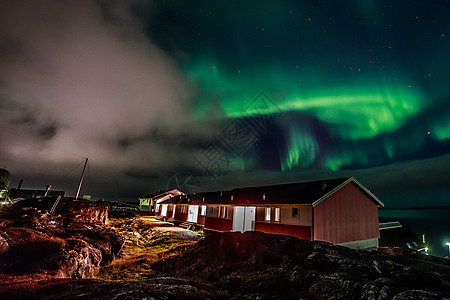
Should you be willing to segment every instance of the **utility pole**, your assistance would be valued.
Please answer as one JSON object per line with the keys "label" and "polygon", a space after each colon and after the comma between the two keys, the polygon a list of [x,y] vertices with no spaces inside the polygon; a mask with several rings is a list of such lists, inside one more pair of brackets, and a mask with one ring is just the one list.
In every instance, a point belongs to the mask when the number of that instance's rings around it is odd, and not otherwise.
{"label": "utility pole", "polygon": [[82,183],[86,167],[88,162],[88,157],[87,159],[86,157],[85,162],[81,176],[78,187],[75,199],[76,201],[78,198]]}

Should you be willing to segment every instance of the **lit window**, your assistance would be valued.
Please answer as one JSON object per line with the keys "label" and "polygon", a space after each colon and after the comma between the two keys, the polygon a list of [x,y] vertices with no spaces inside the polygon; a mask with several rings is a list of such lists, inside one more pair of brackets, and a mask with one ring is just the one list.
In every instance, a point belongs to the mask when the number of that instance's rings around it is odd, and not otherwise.
{"label": "lit window", "polygon": [[265,208],[265,221],[270,221],[271,219],[271,208]]}
{"label": "lit window", "polygon": [[202,216],[206,216],[207,205],[206,207],[206,205],[202,205],[201,208],[200,216],[201,215]]}
{"label": "lit window", "polygon": [[227,218],[228,216],[228,207],[224,206],[219,206],[219,210],[218,215],[219,218]]}
{"label": "lit window", "polygon": [[275,222],[279,222],[280,220],[280,210],[282,209],[278,208],[275,208],[274,220]]}
{"label": "lit window", "polygon": [[156,206],[155,211],[158,212],[159,212],[159,208],[160,204],[156,204]]}
{"label": "lit window", "polygon": [[221,207],[221,213],[218,215],[222,218],[227,218],[228,211],[228,207],[224,206],[225,207]]}

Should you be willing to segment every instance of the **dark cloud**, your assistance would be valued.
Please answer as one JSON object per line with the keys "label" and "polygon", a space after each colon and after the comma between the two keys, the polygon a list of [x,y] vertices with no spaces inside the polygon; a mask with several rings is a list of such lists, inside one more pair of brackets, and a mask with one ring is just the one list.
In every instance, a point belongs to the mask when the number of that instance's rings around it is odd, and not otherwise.
{"label": "dark cloud", "polygon": [[[36,174],[40,164],[44,164],[49,175],[58,177],[86,156],[96,168],[91,171],[101,177],[100,167],[107,174],[122,174],[121,170],[134,169],[163,168],[166,164],[173,165],[185,155],[171,151],[169,139],[160,144],[141,137],[156,127],[163,133],[175,134],[189,122],[185,114],[191,92],[182,74],[177,70],[176,62],[148,40],[136,18],[130,15],[130,7],[136,1],[59,1],[55,0],[35,1],[18,0],[0,3],[0,86],[1,104],[0,120],[2,144],[0,159],[15,177],[22,173]],[[24,167],[27,162],[37,166],[30,168]],[[110,147],[116,142],[119,147]],[[168,154],[178,159],[170,158]]]}

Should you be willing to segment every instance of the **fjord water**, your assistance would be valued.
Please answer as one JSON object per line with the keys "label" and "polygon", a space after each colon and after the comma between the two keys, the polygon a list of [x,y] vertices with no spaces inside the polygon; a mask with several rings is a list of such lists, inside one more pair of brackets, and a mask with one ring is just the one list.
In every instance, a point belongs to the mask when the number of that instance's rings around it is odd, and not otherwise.
{"label": "fjord water", "polygon": [[440,208],[414,208],[392,209],[388,209],[384,208],[379,210],[379,214],[380,222],[397,221],[404,223],[409,227],[420,237],[425,234],[426,243],[428,244],[430,253],[432,255],[440,257],[444,257],[449,255],[449,248],[445,244],[450,241],[450,207],[444,207]]}

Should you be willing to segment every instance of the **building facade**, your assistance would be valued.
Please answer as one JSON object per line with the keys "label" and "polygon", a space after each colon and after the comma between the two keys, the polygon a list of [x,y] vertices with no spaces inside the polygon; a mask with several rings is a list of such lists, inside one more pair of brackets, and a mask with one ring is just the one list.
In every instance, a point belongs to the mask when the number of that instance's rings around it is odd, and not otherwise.
{"label": "building facade", "polygon": [[160,202],[161,210],[160,215],[175,223],[190,222],[204,228],[205,232],[233,232],[258,231],[266,233],[289,235],[312,241],[324,241],[359,249],[372,249],[378,246],[379,231],[378,214],[378,207],[384,206],[381,201],[353,177],[266,186],[239,188],[228,191],[211,192],[191,195],[182,195]]}

